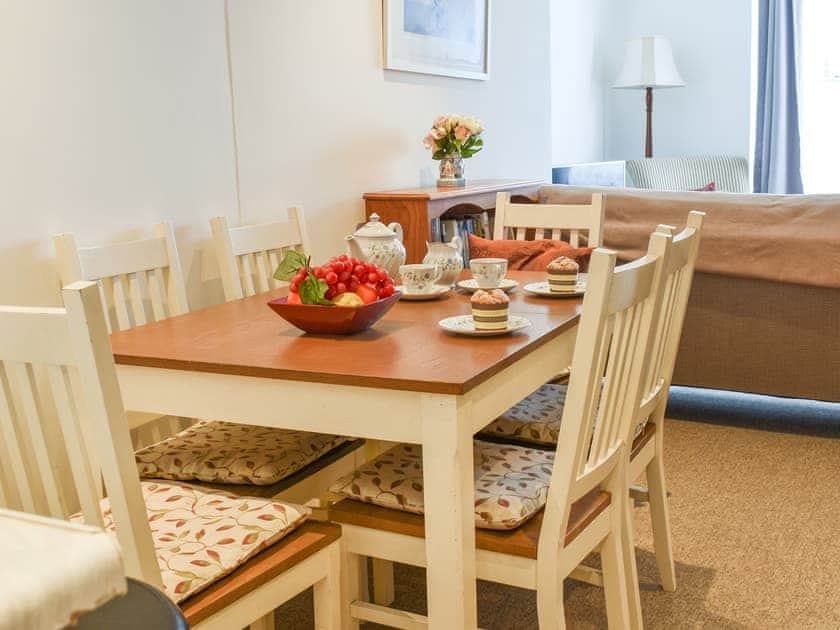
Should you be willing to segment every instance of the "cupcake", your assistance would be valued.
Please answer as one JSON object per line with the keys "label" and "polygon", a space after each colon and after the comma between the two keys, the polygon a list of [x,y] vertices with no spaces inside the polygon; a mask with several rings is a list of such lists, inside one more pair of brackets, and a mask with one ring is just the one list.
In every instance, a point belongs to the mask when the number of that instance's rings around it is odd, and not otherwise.
{"label": "cupcake", "polygon": [[561,256],[550,263],[547,267],[549,291],[559,293],[572,293],[576,291],[577,281],[579,266],[575,261],[569,258]]}
{"label": "cupcake", "polygon": [[490,290],[477,290],[471,297],[472,314],[476,330],[483,330],[488,331],[506,329],[508,325],[509,307],[509,298],[502,290],[498,289]]}

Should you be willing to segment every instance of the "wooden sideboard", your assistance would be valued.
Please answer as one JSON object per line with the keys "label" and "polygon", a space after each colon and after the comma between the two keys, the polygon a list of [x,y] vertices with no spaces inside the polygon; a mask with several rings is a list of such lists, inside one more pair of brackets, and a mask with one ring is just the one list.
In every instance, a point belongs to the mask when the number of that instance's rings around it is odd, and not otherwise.
{"label": "wooden sideboard", "polygon": [[420,262],[426,253],[426,241],[431,239],[430,222],[449,211],[466,213],[472,211],[490,210],[495,207],[496,193],[501,192],[510,192],[513,198],[524,198],[535,201],[538,189],[545,184],[545,180],[514,180],[497,179],[469,181],[464,187],[426,187],[367,193],[363,195],[367,217],[374,213],[378,214],[383,223],[399,222],[403,229],[408,263]]}

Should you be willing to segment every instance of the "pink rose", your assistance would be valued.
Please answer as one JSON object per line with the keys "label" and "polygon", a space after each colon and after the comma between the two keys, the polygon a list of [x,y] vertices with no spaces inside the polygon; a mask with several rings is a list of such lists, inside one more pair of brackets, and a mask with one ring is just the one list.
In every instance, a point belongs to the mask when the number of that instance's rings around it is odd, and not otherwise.
{"label": "pink rose", "polygon": [[432,150],[436,150],[436,138],[430,133],[423,139],[423,143],[426,147],[428,149]]}
{"label": "pink rose", "polygon": [[447,116],[438,116],[434,121],[432,127],[439,128],[437,127],[444,128],[445,129],[448,118]]}
{"label": "pink rose", "polygon": [[470,137],[471,133],[469,129],[466,126],[460,125],[454,131],[455,138],[459,141],[463,141]]}
{"label": "pink rose", "polygon": [[444,128],[440,127],[435,127],[434,129],[433,127],[431,134],[434,138],[439,139],[444,138],[446,135],[446,131]]}

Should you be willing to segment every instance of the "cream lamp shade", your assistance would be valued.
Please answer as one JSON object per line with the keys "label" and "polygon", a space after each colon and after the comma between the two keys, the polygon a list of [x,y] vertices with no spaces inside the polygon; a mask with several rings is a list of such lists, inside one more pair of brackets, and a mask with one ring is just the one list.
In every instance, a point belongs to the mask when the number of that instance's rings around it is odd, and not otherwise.
{"label": "cream lamp shade", "polygon": [[626,44],[624,62],[613,88],[659,88],[684,86],[685,84],[676,66],[674,59],[670,40],[661,36],[648,36],[630,40]]}

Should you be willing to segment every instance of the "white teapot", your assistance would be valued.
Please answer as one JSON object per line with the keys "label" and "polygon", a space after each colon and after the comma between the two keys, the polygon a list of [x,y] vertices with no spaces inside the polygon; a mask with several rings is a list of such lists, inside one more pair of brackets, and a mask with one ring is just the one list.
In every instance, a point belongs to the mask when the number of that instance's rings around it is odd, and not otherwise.
{"label": "white teapot", "polygon": [[463,242],[460,236],[454,236],[449,243],[443,242],[438,242],[426,243],[428,251],[422,262],[428,264],[434,264],[437,268],[440,275],[439,279],[436,281],[438,285],[448,286],[454,283],[458,275],[464,269],[462,254]]}
{"label": "white teapot", "polygon": [[397,278],[399,267],[405,263],[406,257],[406,251],[403,242],[403,229],[399,223],[393,222],[387,226],[380,222],[380,217],[375,213],[369,216],[369,222],[355,231],[353,235],[346,237],[347,250],[351,256],[367,262],[372,262],[385,269],[392,278]]}

